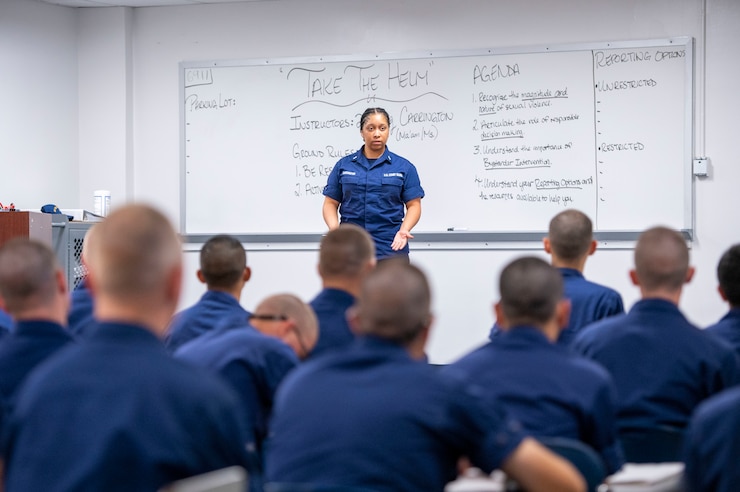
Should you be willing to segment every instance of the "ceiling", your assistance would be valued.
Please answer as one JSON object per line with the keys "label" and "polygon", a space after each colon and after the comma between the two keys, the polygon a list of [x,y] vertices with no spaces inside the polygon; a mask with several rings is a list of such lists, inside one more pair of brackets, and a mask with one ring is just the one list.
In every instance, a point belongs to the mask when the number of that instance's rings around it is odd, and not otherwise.
{"label": "ceiling", "polygon": [[165,6],[184,5],[203,4],[226,3],[238,3],[247,2],[266,1],[264,0],[41,0],[47,3],[71,7],[144,7]]}

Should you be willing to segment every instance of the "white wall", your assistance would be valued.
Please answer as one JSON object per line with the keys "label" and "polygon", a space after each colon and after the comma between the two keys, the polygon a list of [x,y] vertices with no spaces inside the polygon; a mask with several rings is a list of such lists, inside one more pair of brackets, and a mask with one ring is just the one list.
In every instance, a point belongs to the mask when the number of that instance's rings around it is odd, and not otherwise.
{"label": "white wall", "polygon": [[133,60],[131,50],[131,29],[133,8],[90,8],[77,10],[79,22],[78,33],[79,67],[79,165],[80,169],[79,190],[79,207],[94,211],[93,198],[94,190],[105,189],[111,191],[112,204],[121,203],[134,198],[133,181]]}
{"label": "white wall", "polygon": [[[371,4],[341,0],[273,0],[268,2],[131,9],[62,10],[79,18],[80,95],[80,155],[79,206],[92,207],[87,197],[98,187],[112,188],[114,205],[130,198],[149,201],[163,208],[175,222],[179,220],[180,152],[178,82],[178,62],[191,60],[290,57],[397,51],[473,49],[486,47],[659,38],[683,35],[695,36],[699,89],[705,82],[701,69],[706,62],[706,97],[697,101],[699,133],[697,151],[712,158],[710,177],[695,182],[696,239],[693,244],[692,260],[698,269],[694,282],[688,286],[681,305],[691,320],[701,325],[712,323],[726,310],[716,293],[714,269],[720,253],[731,244],[740,240],[738,215],[740,173],[732,134],[740,100],[733,86],[740,73],[736,54],[740,45],[736,31],[740,21],[740,2],[733,0],[706,0],[706,46],[703,37],[703,0],[526,0],[515,2],[476,0],[449,2],[442,0],[380,0]],[[444,251],[418,244],[411,257],[429,273],[435,293],[437,328],[429,347],[433,362],[445,362],[483,340],[492,322],[490,306],[496,295],[495,280],[504,263],[524,253],[541,254],[536,244],[529,250]],[[266,294],[288,290],[308,299],[318,290],[315,244],[296,251],[273,251],[276,245],[261,245],[248,253],[254,275],[242,299],[248,309]],[[602,249],[587,263],[586,276],[619,289],[629,306],[639,294],[627,281],[632,252],[628,249]],[[195,278],[198,245],[187,245],[188,282],[182,305],[194,302],[203,290]],[[30,49],[21,48],[21,58],[52,61]],[[100,173],[99,160],[110,152],[115,154]],[[63,118],[64,108],[54,106],[54,118]],[[94,69],[98,65],[109,71],[101,74]],[[65,149],[61,142],[53,150]]]}
{"label": "white wall", "polygon": [[0,167],[0,202],[6,205],[13,201],[18,208],[37,210],[44,204],[54,203],[60,206],[76,203],[78,186],[77,121],[78,102],[77,95],[77,18],[75,10],[27,0],[3,0],[0,4]]}

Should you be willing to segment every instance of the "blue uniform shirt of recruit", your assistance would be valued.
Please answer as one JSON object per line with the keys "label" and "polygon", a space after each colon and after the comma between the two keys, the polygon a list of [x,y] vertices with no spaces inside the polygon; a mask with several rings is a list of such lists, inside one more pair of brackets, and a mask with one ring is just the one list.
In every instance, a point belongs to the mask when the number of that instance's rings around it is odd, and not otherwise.
{"label": "blue uniform shirt of recruit", "polygon": [[740,441],[737,437],[740,433],[740,388],[732,388],[705,401],[695,411],[686,434],[684,457],[687,492],[736,492],[740,486],[740,467],[737,462],[740,455]]}
{"label": "blue uniform shirt of recruit", "polygon": [[521,423],[526,431],[536,437],[560,437],[578,440],[587,444],[600,454],[610,474],[620,469],[624,461],[618,440],[616,418],[617,401],[616,390],[607,371],[594,362],[571,353],[563,347],[555,344],[536,328],[525,326],[518,326],[502,332],[489,343],[442,369],[445,373],[459,374],[461,378],[480,387],[486,400],[491,402],[492,409],[501,404],[510,415]]}
{"label": "blue uniform shirt of recruit", "polygon": [[575,335],[585,326],[601,319],[620,314],[625,312],[621,296],[616,290],[587,280],[579,270],[568,268],[558,268],[564,280],[564,296],[571,300],[571,312],[568,326],[561,333],[558,339],[558,344],[569,345]]}
{"label": "blue uniform shirt of recruit", "polygon": [[91,328],[95,326],[93,311],[94,309],[94,302],[86,280],[83,280],[70,294],[71,301],[70,310],[68,316],[68,330],[76,336],[81,337],[87,336]]}
{"label": "blue uniform shirt of recruit", "polygon": [[13,324],[13,320],[11,316],[0,308],[0,338],[8,334],[12,330]]}
{"label": "blue uniform shirt of recruit", "polygon": [[[571,301],[571,312],[568,325],[560,334],[557,343],[564,346],[570,345],[576,334],[584,327],[596,321],[620,314],[625,312],[621,296],[616,290],[587,280],[579,270],[568,268],[559,268],[564,284],[564,297]],[[489,334],[489,339],[493,340],[503,330],[495,323]]]}
{"label": "blue uniform shirt of recruit", "polygon": [[346,312],[355,302],[354,296],[344,290],[324,288],[309,304],[317,316],[319,328],[319,335],[317,343],[311,352],[310,357],[314,357],[332,350],[344,348],[352,343],[355,337],[350,328],[346,316]]}
{"label": "blue uniform shirt of recruit", "polygon": [[231,323],[217,327],[214,331],[205,334],[181,346],[173,355],[177,358],[208,369],[220,376],[232,386],[241,401],[242,409],[239,416],[247,432],[246,450],[255,458],[249,462],[253,467],[248,469],[251,491],[261,491],[262,471],[262,443],[267,434],[267,425],[272,409],[275,391],[283,379],[299,362],[295,352],[279,339],[260,333],[244,319],[240,325]]}
{"label": "blue uniform shirt of recruit", "polygon": [[740,308],[732,308],[718,323],[706,328],[706,331],[718,337],[731,345],[735,350],[740,358]]}
{"label": "blue uniform shirt of recruit", "polygon": [[618,422],[620,432],[639,432],[660,427],[685,428],[696,406],[705,399],[740,382],[740,361],[730,346],[691,324],[673,303],[660,299],[644,299],[635,303],[627,314],[604,319],[586,327],[577,335],[571,346],[572,350],[597,362],[608,370],[616,386],[619,399]]}
{"label": "blue uniform shirt of recruit", "polygon": [[16,392],[30,372],[40,363],[73,340],[72,336],[59,324],[48,321],[29,321],[19,321],[12,333],[0,341],[0,395],[6,404],[12,404]]}
{"label": "blue uniform shirt of recruit", "polygon": [[168,335],[165,341],[165,345],[170,352],[174,352],[178,348],[189,341],[215,329],[217,325],[222,325],[231,321],[238,323],[248,318],[250,313],[242,307],[237,299],[232,295],[225,292],[214,290],[208,290],[196,304],[176,314],[170,324]]}
{"label": "blue uniform shirt of recruit", "polygon": [[349,222],[364,228],[374,238],[377,258],[382,258],[398,254],[408,254],[409,249],[408,244],[401,251],[392,251],[391,244],[403,221],[405,205],[408,201],[424,197],[417,170],[413,164],[404,158],[389,151],[387,147],[384,152],[378,159],[368,161],[363,152],[364,146],[360,150],[339,160],[330,173],[323,194],[328,197],[340,202],[339,212],[342,222]]}
{"label": "blue uniform shirt of recruit", "polygon": [[368,336],[360,338],[348,348],[307,362],[290,373],[278,390],[266,448],[266,482],[302,483],[361,488],[378,492],[442,490],[447,482],[455,480],[457,459],[466,454],[474,465],[488,472],[500,466],[519,445],[524,437],[519,423],[509,419],[503,410],[496,412],[486,406],[478,396],[479,390],[420,361],[414,360],[403,347],[382,339]]}
{"label": "blue uniform shirt of recruit", "polygon": [[4,423],[2,449],[5,460],[5,490],[58,492],[77,491],[154,491],[173,481],[233,465],[248,466],[249,459],[244,446],[246,433],[237,418],[238,400],[233,391],[225,382],[201,369],[171,357],[154,334],[142,327],[119,323],[100,323],[83,342],[71,345],[54,355],[32,372],[19,390],[14,413]]}

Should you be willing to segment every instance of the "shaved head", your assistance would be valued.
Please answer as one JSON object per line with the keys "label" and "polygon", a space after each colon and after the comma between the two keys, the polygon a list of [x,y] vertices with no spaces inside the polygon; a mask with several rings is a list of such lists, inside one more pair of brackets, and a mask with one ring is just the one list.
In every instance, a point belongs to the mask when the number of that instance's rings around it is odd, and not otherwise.
{"label": "shaved head", "polygon": [[370,235],[360,227],[349,223],[345,223],[330,231],[323,237],[320,245],[319,266],[319,272],[321,276],[326,278],[339,277],[355,277],[365,273],[367,264],[375,260],[375,245]]}
{"label": "shaved head", "polygon": [[181,247],[179,239],[168,219],[160,212],[149,206],[138,204],[121,207],[114,211],[102,222],[96,225],[95,237],[90,245],[88,259],[92,273],[96,279],[95,285],[98,293],[114,297],[120,301],[147,298],[154,293],[160,293],[164,289],[173,270],[181,266]]}
{"label": "shaved head", "polygon": [[504,314],[510,325],[533,325],[538,326],[550,320],[555,314],[557,304],[563,297],[563,283],[562,276],[558,270],[539,258],[533,257],[522,257],[508,264],[501,273],[499,281],[499,287],[501,299],[500,304]]}
{"label": "shaved head", "polygon": [[231,289],[242,279],[247,265],[245,249],[237,239],[228,235],[218,235],[209,239],[202,248],[200,254],[200,267],[204,280],[209,288]]}
{"label": "shaved head", "polygon": [[551,221],[549,225],[548,236],[553,254],[562,260],[567,261],[573,261],[582,257],[588,253],[593,237],[593,228],[592,221],[583,213],[574,209],[570,209],[557,214]]}
{"label": "shaved head", "polygon": [[648,291],[663,289],[673,291],[680,290],[686,281],[689,268],[689,252],[685,241],[681,234],[671,229],[664,227],[654,227],[643,232],[638,239],[634,252],[635,274],[639,280],[641,286]]}
{"label": "shaved head", "polygon": [[51,302],[57,292],[56,274],[59,269],[55,254],[48,246],[40,242],[23,238],[16,238],[8,241],[0,249],[0,295],[3,299],[7,311],[12,315],[17,316],[25,311],[43,306]]}
{"label": "shaved head", "polygon": [[[295,295],[291,294],[276,294],[263,299],[256,308],[254,312],[255,315],[284,316],[294,321],[296,329],[301,340],[308,352],[312,349],[318,339],[318,320],[312,308]],[[255,327],[264,332],[261,328],[261,321],[255,319],[252,323]]]}
{"label": "shaved head", "polygon": [[359,320],[358,334],[372,335],[394,341],[402,345],[407,345],[417,337],[431,323],[431,293],[428,281],[424,273],[416,267],[407,263],[406,259],[391,259],[383,261],[365,280],[356,306]]}

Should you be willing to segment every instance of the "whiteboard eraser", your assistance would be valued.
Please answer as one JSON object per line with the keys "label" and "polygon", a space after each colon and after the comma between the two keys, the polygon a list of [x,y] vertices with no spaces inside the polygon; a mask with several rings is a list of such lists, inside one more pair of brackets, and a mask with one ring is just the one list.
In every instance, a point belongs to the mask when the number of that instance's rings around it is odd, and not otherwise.
{"label": "whiteboard eraser", "polygon": [[700,158],[695,158],[693,162],[693,174],[696,176],[708,176],[708,158],[704,157]]}

